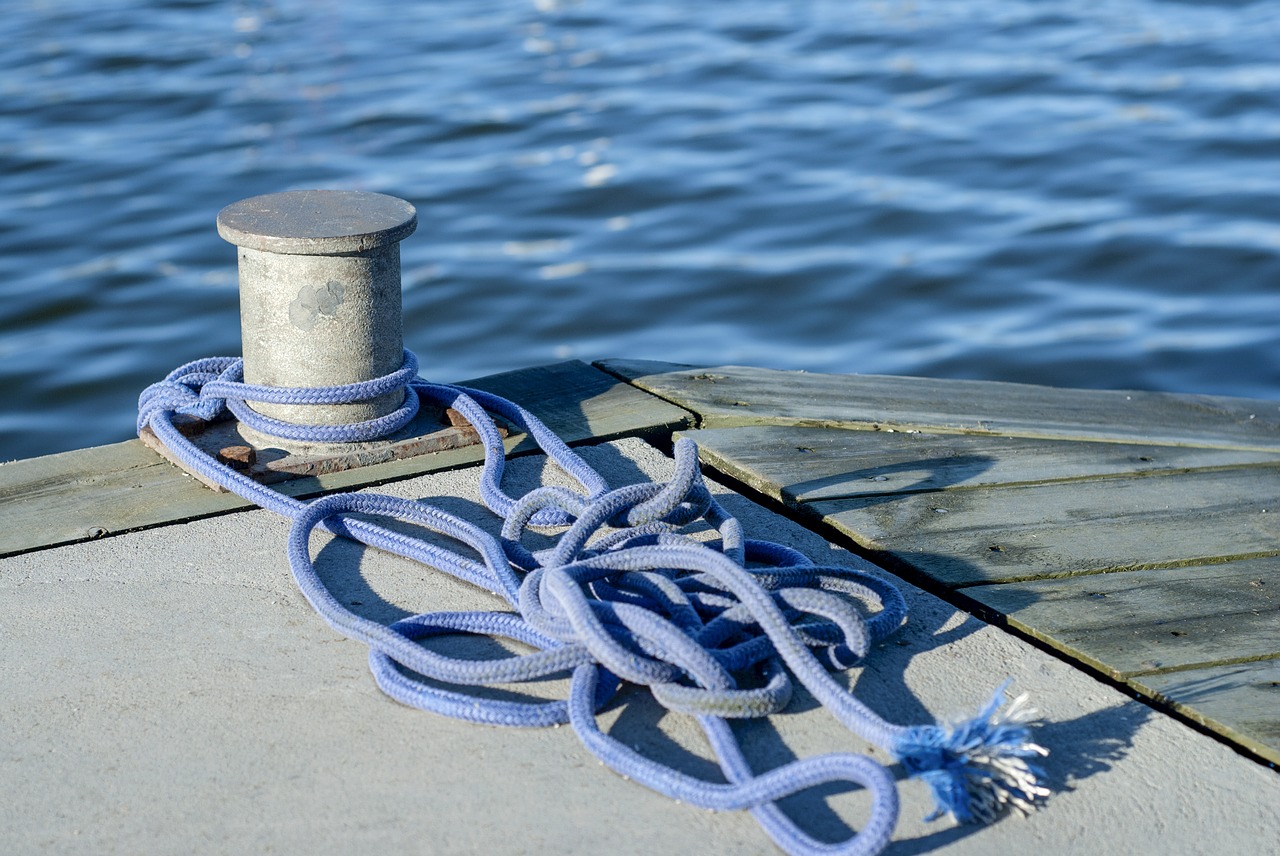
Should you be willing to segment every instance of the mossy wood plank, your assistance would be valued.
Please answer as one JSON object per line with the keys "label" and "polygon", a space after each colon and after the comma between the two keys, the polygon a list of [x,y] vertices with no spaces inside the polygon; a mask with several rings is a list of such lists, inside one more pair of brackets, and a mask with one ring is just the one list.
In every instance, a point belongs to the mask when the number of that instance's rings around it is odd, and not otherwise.
{"label": "mossy wood plank", "polygon": [[[692,415],[688,412],[618,381],[609,375],[580,361],[569,361],[551,365],[527,368],[494,375],[462,383],[509,399],[529,409],[565,442],[600,441],[643,434],[664,435],[692,424]],[[516,447],[518,452],[535,448],[531,440]]]}
{"label": "mossy wood plank", "polygon": [[1280,402],[1227,397],[1131,391],[1080,390],[998,382],[863,375],[816,374],[733,366],[706,368],[657,362],[616,360],[599,363],[604,369],[701,416],[701,427],[712,428],[767,424],[931,431],[1249,449],[1280,450]]}
{"label": "mossy wood plank", "polygon": [[1009,624],[1119,679],[1133,674],[1268,657],[1280,657],[1280,557],[1269,557],[1216,564],[971,587],[963,594],[1006,617]]}
{"label": "mossy wood plank", "polygon": [[1195,469],[1237,467],[1255,464],[1280,464],[1280,452],[1064,441],[951,434],[893,433],[782,426],[751,426],[680,432],[698,443],[703,462],[759,491],[790,504],[868,496],[1121,475],[1165,474]]}
{"label": "mossy wood plank", "polygon": [[[0,556],[248,507],[237,495],[216,493],[202,485],[135,440],[0,465]],[[689,425],[690,414],[577,361],[490,376],[466,384],[504,396],[526,406],[568,443],[669,430]],[[277,490],[296,496],[379,483],[473,463],[483,456],[480,447],[468,447],[275,485]],[[537,448],[521,433],[508,438],[507,450],[519,454]]]}
{"label": "mossy wood plank", "polygon": [[1247,469],[1190,472],[1173,475],[1111,478],[1044,484],[869,497],[808,503],[802,507],[872,551],[884,551],[946,585],[951,586],[1161,566],[1184,565],[1280,554],[1280,467],[1258,466]]}
{"label": "mossy wood plank", "polygon": [[1280,764],[1280,660],[1272,659],[1264,661],[1216,666],[1201,669],[1164,673],[1133,678],[1129,682],[1141,691],[1163,701],[1190,718],[1247,748],[1273,763]]}

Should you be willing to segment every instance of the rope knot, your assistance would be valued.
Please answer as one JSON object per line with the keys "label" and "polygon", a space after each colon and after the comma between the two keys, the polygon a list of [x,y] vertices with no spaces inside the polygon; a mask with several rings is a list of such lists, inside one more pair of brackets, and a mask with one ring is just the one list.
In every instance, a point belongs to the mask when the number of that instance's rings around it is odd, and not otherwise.
{"label": "rope knot", "polygon": [[[243,360],[236,358],[208,358],[187,363],[172,372],[162,381],[147,387],[139,398],[139,431],[162,413],[175,413],[212,421],[229,412],[241,422],[262,433],[288,440],[317,443],[343,443],[366,442],[382,438],[406,426],[417,414],[421,402],[410,386],[418,371],[417,357],[406,349],[401,367],[392,373],[367,381],[327,387],[278,387],[243,383]],[[342,425],[313,425],[293,423],[265,416],[251,407],[248,402],[297,405],[349,404],[373,399],[396,390],[405,390],[403,402],[389,414],[366,421]]]}
{"label": "rope knot", "polygon": [[162,380],[147,387],[140,396],[138,426],[139,430],[151,423],[152,419],[163,413],[178,414],[213,422],[227,412],[225,396],[205,388],[218,383],[237,379],[242,369],[242,361],[235,358],[206,358],[184,364],[171,372]]}

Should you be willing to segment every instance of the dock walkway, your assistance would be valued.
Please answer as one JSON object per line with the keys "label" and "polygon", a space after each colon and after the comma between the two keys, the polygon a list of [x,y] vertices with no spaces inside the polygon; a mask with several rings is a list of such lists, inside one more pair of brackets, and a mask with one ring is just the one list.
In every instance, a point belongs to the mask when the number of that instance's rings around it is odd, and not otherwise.
{"label": "dock walkway", "polygon": [[[903,815],[889,853],[1116,852],[1175,854],[1273,852],[1280,799],[1280,616],[1280,405],[1274,402],[1147,393],[1062,390],[1022,385],[615,362],[558,364],[471,382],[529,407],[617,484],[667,477],[672,435],[695,438],[707,473],[738,489],[713,488],[751,535],[791,544],[819,561],[856,564],[858,552],[906,580],[910,622],[848,677],[864,700],[897,722],[970,714],[1006,675],[1041,708],[1054,795],[1040,813],[980,828],[921,822],[931,803],[920,783],[902,784]],[[0,816],[6,852],[368,852],[379,847],[414,853],[776,853],[748,814],[712,814],[677,805],[599,767],[567,728],[535,732],[478,727],[404,708],[379,694],[368,674],[363,649],[325,627],[293,585],[283,551],[287,522],[203,486],[132,441],[0,466],[0,593],[6,654],[0,666],[0,781],[7,795]],[[380,620],[440,608],[497,608],[495,598],[402,561],[335,540],[320,551],[324,572],[349,604]],[[432,502],[493,529],[477,495],[474,447],[285,483],[294,496],[367,486]],[[715,776],[697,729],[634,690],[601,717],[609,730],[688,773]],[[739,730],[761,768],[820,751],[868,750],[801,693],[787,713]],[[785,806],[819,837],[847,837],[864,814],[859,792],[823,792],[790,797]],[[526,487],[560,478],[519,434],[508,439],[512,478]]]}

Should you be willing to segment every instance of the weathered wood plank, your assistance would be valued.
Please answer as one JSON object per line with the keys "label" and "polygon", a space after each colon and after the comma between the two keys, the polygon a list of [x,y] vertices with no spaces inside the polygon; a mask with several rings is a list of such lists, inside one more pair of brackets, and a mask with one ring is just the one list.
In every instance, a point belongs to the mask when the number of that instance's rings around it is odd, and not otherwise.
{"label": "weathered wood plank", "polygon": [[1080,390],[998,382],[861,375],[812,374],[733,366],[706,368],[655,362],[614,360],[598,363],[602,368],[701,416],[701,427],[716,428],[766,424],[969,433],[1057,439],[1105,440],[1154,444],[1270,450],[1280,450],[1280,402],[1238,398],[1131,391]]}
{"label": "weathered wood plank", "polygon": [[[0,556],[249,507],[241,498],[208,489],[134,440],[126,442],[0,465]],[[633,434],[664,433],[691,423],[689,414],[581,362],[575,361],[481,378],[466,384],[510,398],[530,409],[567,442],[613,438]],[[385,482],[473,463],[483,456],[480,447],[468,447],[312,478],[297,479],[275,487],[283,492],[297,496]],[[537,448],[522,433],[507,440],[508,451],[518,454]]]}
{"label": "weathered wood plank", "polygon": [[698,443],[704,462],[761,492],[790,504],[900,493],[1030,483],[1121,475],[1166,474],[1196,469],[1236,467],[1255,464],[1280,464],[1280,452],[1045,440],[952,434],[894,433],[778,426],[754,426],[680,431]]}
{"label": "weathered wood plank", "polygon": [[661,364],[610,362],[603,367],[699,414],[701,430],[685,433],[699,441],[704,463],[841,531],[865,547],[943,583],[1073,658],[1099,668],[1271,761],[1280,761],[1280,561],[1280,421],[1277,403],[1197,396],[1045,389],[1041,387],[908,378],[834,377],[733,368],[702,369]]}
{"label": "weathered wood plank", "polygon": [[[527,368],[498,374],[462,383],[509,399],[531,410],[566,442],[599,441],[644,434],[663,435],[691,424],[691,413],[617,381],[611,376],[580,361],[568,361],[552,365]],[[530,440],[516,450],[525,451],[535,447]]]}
{"label": "weathered wood plank", "polygon": [[0,465],[0,514],[6,522],[0,529],[0,554],[6,555],[39,546],[90,539],[146,525],[178,514],[179,518],[212,514],[243,506],[245,502],[232,494],[220,494],[201,486],[136,440],[9,463]]}
{"label": "weathered wood plank", "polygon": [[[820,516],[863,544],[949,585],[1005,577],[1071,574],[1159,562],[1176,566],[1208,552],[1235,554],[1252,547],[1272,555],[1220,563],[964,587],[960,592],[1021,631],[1152,696],[1148,682],[1169,680],[1153,672],[1280,656],[1280,476],[1274,453],[1251,451],[980,436],[858,432],[835,429],[761,426],[680,432],[699,442],[704,463],[794,508]],[[1273,757],[1280,745],[1264,737],[1275,698],[1247,687],[1213,697],[1207,707],[1185,700],[1171,702],[1186,714],[1265,757]]]}
{"label": "weathered wood plank", "polygon": [[1272,660],[1217,666],[1201,669],[1164,673],[1134,678],[1129,681],[1140,690],[1170,705],[1183,714],[1274,763],[1280,763],[1280,660]]}
{"label": "weathered wood plank", "polygon": [[801,506],[870,550],[886,552],[947,586],[954,586],[1166,565],[1189,565],[1280,553],[1280,467],[1259,465],[1252,468],[1129,477],[814,502]]}
{"label": "weathered wood plank", "polygon": [[965,588],[964,595],[1005,616],[1010,625],[1120,680],[1137,673],[1266,657],[1280,656],[1280,558],[1270,557],[1225,563]]}

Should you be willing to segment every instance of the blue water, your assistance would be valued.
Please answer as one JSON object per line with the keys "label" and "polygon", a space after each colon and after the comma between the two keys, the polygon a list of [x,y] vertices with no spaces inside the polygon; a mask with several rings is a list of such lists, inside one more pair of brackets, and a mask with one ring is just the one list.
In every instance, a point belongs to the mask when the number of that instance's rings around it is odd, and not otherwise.
{"label": "blue water", "polygon": [[406,198],[419,208],[420,230],[403,244],[405,336],[433,380],[456,380],[553,360],[617,357],[1210,393],[1280,398],[1280,0],[1234,4],[1139,0],[915,0],[911,2],[734,2],[495,0],[490,2],[6,0],[0,37],[0,460],[127,439],[138,390],[184,360],[239,352],[235,254],[213,229],[219,208],[249,195],[310,187],[376,190]]}

